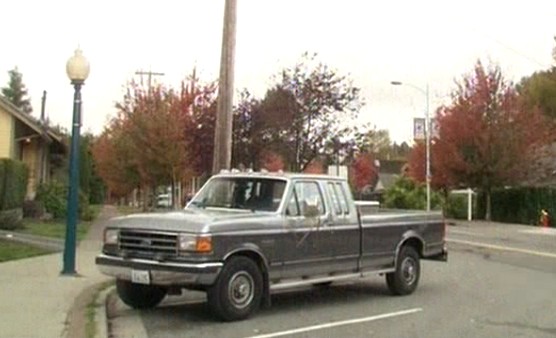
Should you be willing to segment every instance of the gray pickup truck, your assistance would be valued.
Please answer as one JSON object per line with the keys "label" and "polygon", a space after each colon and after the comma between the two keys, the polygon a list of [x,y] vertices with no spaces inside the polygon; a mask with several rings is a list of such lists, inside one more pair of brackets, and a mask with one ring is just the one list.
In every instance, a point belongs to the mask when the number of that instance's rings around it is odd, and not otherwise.
{"label": "gray pickup truck", "polygon": [[223,173],[213,176],[194,197],[183,210],[165,213],[138,214],[112,219],[105,230],[102,253],[95,259],[100,271],[116,278],[117,292],[122,301],[133,308],[147,308],[157,306],[167,294],[179,294],[185,289],[206,291],[210,309],[223,320],[241,320],[252,314],[262,305],[269,306],[272,291],[308,285],[323,285],[376,274],[384,274],[389,288],[393,294],[404,295],[412,293],[418,285],[420,274],[420,259],[447,261],[445,226],[441,212],[367,210],[354,201],[346,180],[338,177],[320,175],[258,172],[254,173]]}

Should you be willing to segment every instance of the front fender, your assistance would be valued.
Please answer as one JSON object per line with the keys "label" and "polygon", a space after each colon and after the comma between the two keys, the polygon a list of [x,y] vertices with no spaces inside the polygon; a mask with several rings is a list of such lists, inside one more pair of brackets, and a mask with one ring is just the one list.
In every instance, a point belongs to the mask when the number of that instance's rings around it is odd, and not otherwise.
{"label": "front fender", "polygon": [[224,262],[232,256],[238,254],[247,254],[247,256],[251,257],[255,256],[260,262],[263,266],[265,271],[268,271],[269,266],[267,259],[260,248],[256,244],[252,243],[244,243],[239,246],[228,252],[224,257]]}

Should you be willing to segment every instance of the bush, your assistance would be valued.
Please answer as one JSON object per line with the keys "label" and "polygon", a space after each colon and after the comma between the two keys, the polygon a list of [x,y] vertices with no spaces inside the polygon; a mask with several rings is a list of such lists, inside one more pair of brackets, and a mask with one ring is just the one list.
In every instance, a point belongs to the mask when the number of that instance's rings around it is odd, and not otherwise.
{"label": "bush", "polygon": [[[67,217],[67,206],[68,192],[69,190],[67,186],[57,181],[51,181],[51,182],[40,185],[37,190],[36,200],[43,204],[45,211],[51,214],[54,219],[63,219]],[[84,192],[80,191],[79,194],[79,211],[80,219],[85,220],[91,217],[90,215],[88,197]]]}
{"label": "bush", "polygon": [[25,164],[22,162],[16,161],[9,159],[0,159],[0,210],[9,210],[19,208],[21,208],[26,194],[27,187],[28,171]]}
{"label": "bush", "polygon": [[4,210],[0,211],[0,229],[7,230],[14,230],[23,227],[22,220],[22,209],[18,208],[19,209]]}
{"label": "bush", "polygon": [[445,216],[449,218],[460,219],[467,219],[467,214],[468,210],[467,203],[467,195],[462,195],[450,194],[447,198],[444,204],[444,212]]}
{"label": "bush", "polygon": [[[408,178],[404,177],[400,177],[393,186],[386,191],[384,198],[384,204],[386,208],[403,209],[425,209],[426,205],[426,188],[424,184],[419,184]],[[439,207],[441,199],[438,193],[431,191],[431,209],[435,209]]]}
{"label": "bush", "polygon": [[42,203],[44,207],[46,212],[50,213],[54,219],[62,219],[66,217],[67,213],[67,187],[60,183],[56,181],[53,181],[39,185],[37,191],[36,200]]}

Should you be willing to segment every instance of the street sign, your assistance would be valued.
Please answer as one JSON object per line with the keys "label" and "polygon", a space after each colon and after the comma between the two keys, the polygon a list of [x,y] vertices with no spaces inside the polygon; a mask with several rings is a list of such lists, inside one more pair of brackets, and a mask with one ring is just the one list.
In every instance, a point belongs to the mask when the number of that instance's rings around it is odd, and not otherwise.
{"label": "street sign", "polygon": [[426,127],[426,122],[425,118],[415,118],[413,119],[414,139],[417,140],[425,140],[426,130],[425,125]]}

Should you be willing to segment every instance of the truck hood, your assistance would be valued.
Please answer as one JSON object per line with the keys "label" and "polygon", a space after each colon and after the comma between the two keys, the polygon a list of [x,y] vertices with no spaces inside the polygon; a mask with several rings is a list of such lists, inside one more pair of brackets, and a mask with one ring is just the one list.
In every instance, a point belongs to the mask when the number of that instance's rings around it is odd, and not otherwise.
{"label": "truck hood", "polygon": [[117,217],[110,220],[107,227],[115,227],[123,229],[167,231],[174,232],[203,233],[215,233],[240,229],[244,230],[260,228],[260,224],[265,224],[272,219],[275,223],[276,217],[273,213],[254,212],[248,211],[197,209],[185,209],[179,211],[160,213],[150,213],[134,214],[121,217]]}

